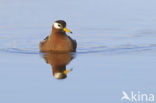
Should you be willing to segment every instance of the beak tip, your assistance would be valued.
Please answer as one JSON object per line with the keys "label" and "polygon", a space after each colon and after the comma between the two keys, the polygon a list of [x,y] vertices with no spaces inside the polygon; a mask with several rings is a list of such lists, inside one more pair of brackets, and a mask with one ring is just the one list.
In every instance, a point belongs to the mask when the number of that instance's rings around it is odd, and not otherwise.
{"label": "beak tip", "polygon": [[72,32],[66,28],[63,28],[64,31],[72,34]]}

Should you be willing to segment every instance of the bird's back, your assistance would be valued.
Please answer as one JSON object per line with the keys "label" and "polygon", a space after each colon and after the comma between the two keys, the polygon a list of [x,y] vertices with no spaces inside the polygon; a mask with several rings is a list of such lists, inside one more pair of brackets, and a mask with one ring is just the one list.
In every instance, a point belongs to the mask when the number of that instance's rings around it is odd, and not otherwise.
{"label": "bird's back", "polygon": [[74,40],[69,36],[67,37],[71,40],[72,44],[73,50],[76,51],[77,45],[77,44],[76,40]]}

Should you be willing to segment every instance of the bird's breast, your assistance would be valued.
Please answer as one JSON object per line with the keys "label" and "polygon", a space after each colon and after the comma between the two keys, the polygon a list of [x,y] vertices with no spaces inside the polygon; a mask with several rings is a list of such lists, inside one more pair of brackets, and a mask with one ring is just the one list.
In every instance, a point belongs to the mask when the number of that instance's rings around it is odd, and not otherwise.
{"label": "bird's breast", "polygon": [[64,37],[56,37],[51,40],[49,44],[52,44],[50,46],[52,47],[49,47],[53,49],[51,50],[58,51],[72,51],[73,49],[72,43],[70,39],[66,36],[62,36]]}

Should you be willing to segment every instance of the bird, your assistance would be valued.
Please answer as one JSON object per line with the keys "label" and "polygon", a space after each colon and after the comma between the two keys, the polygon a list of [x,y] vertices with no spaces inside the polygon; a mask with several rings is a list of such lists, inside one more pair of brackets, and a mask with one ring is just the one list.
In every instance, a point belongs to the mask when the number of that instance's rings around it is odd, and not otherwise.
{"label": "bird", "polygon": [[73,33],[68,29],[66,27],[66,22],[63,20],[58,20],[54,22],[52,26],[52,30],[50,35],[46,37],[43,41],[41,41],[39,45],[40,51],[41,52],[47,52],[51,51],[58,52],[76,52],[77,44],[76,40],[74,40],[69,36],[66,34],[66,32],[71,33]]}
{"label": "bird", "polygon": [[51,65],[52,71],[53,76],[57,79],[65,79],[67,77],[67,73],[71,72],[73,69],[66,69],[66,65],[68,65],[72,60],[73,59],[76,57],[72,54],[70,53],[55,53],[49,52],[44,54],[42,55],[44,56],[42,56],[46,62],[47,63]]}

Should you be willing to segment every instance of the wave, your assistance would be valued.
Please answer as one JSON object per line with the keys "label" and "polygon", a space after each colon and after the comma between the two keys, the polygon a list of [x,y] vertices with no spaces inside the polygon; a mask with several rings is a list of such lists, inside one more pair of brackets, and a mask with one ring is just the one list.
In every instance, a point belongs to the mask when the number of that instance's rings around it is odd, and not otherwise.
{"label": "wave", "polygon": [[147,51],[156,50],[156,44],[150,44],[146,45],[123,45],[111,47],[101,46],[103,45],[99,46],[92,47],[86,48],[78,48],[78,53],[82,54],[85,53],[107,53],[108,55],[108,53],[112,54],[125,53],[136,52],[140,52]]}
{"label": "wave", "polygon": [[[104,53],[109,54],[107,53],[113,54],[124,53],[137,52],[148,51],[152,50],[156,50],[156,44],[149,44],[147,45],[122,45],[111,47],[107,47],[103,45],[99,45],[92,47],[81,47],[77,48],[77,50],[76,54],[82,54],[97,53]],[[1,47],[0,52],[10,53],[25,54],[40,54],[39,49],[37,48],[2,48]]]}
{"label": "wave", "polygon": [[38,52],[37,49],[32,49],[28,48],[30,49],[22,48],[2,48],[1,47],[0,52],[11,53],[25,54],[39,54],[39,50]]}

